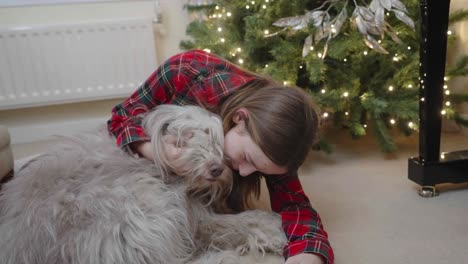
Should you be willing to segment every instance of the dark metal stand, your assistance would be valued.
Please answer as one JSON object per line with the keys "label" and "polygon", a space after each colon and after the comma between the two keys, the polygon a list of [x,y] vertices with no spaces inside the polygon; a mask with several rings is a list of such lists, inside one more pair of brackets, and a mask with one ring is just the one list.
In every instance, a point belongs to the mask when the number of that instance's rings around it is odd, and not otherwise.
{"label": "dark metal stand", "polygon": [[447,40],[448,21],[450,0],[420,0],[421,33],[420,38],[420,81],[419,85],[420,95],[419,111],[420,123],[419,146],[419,157],[413,157],[408,160],[408,178],[422,186],[420,195],[427,197],[431,197],[437,195],[435,185],[442,183],[457,183],[468,182],[468,150],[445,153],[441,158],[440,147],[441,125],[441,113],[443,101],[443,87],[444,81]]}

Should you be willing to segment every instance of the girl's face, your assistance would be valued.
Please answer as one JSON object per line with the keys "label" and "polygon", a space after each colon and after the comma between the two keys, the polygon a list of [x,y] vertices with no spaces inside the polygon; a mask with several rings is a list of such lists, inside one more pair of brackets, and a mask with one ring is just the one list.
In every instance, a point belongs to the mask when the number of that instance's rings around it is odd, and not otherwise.
{"label": "girl's face", "polygon": [[[229,165],[232,169],[237,170],[241,176],[247,176],[257,171],[267,174],[283,174],[287,172],[287,168],[285,167],[279,166],[272,162],[264,153],[259,146],[254,143],[249,133],[245,128],[245,124],[242,116],[247,116],[247,112],[242,114],[233,116],[233,121],[237,124],[225,134],[224,148],[224,152]],[[240,111],[247,111],[241,109]]]}

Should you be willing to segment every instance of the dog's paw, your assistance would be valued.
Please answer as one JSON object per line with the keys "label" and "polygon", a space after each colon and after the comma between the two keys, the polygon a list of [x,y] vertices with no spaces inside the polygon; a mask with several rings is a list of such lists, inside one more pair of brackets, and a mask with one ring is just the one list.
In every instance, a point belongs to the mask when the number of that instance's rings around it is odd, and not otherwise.
{"label": "dog's paw", "polygon": [[247,238],[246,243],[237,247],[236,251],[242,254],[244,254],[250,251],[260,251],[263,255],[267,252],[278,254],[282,254],[283,248],[287,241],[286,237],[282,229],[280,216],[278,214],[261,210],[250,210],[244,212],[239,215],[243,225],[245,226]]}

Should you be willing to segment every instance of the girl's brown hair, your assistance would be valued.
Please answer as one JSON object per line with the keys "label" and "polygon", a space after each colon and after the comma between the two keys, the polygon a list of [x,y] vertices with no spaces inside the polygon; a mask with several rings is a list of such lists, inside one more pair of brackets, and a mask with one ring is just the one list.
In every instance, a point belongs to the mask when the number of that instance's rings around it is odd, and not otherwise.
{"label": "girl's brown hair", "polygon": [[[244,120],[246,128],[252,139],[272,162],[287,169],[292,172],[298,169],[304,161],[311,147],[317,138],[319,121],[315,106],[307,93],[302,89],[295,87],[286,87],[278,84],[269,78],[259,77],[245,84],[223,100],[216,111],[222,117],[225,134],[234,126],[233,117],[237,110],[244,107],[248,112],[248,117]],[[247,177],[235,176],[235,189],[229,203],[233,210],[239,211],[248,208],[250,195],[254,194],[257,199],[260,193],[260,178],[261,174],[257,172]]]}

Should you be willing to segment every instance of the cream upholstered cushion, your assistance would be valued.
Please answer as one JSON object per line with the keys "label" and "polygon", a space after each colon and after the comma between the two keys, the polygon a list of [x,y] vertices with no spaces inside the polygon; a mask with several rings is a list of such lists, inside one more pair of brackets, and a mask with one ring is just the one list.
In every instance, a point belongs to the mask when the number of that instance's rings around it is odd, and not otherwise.
{"label": "cream upholstered cushion", "polygon": [[0,180],[3,179],[7,174],[13,170],[13,156],[10,143],[10,136],[8,130],[5,126],[0,125]]}

